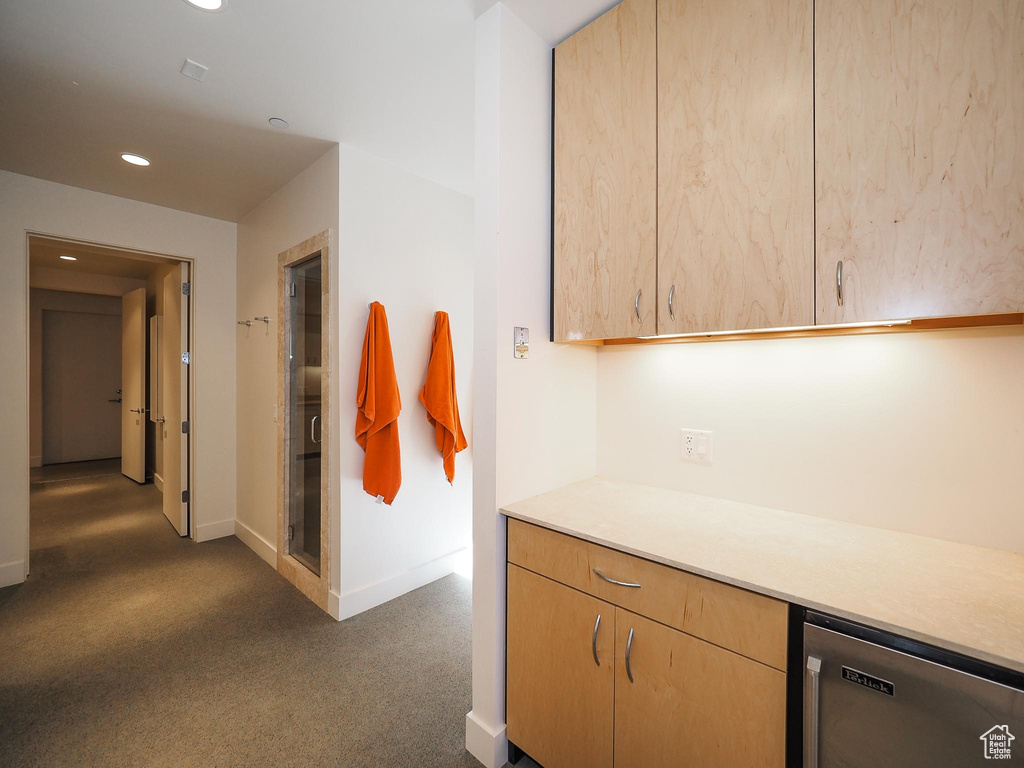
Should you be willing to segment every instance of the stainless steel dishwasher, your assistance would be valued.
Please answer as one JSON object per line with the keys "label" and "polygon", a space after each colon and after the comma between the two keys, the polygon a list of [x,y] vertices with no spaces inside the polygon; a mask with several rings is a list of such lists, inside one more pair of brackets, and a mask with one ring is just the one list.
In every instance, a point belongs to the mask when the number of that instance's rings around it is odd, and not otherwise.
{"label": "stainless steel dishwasher", "polygon": [[807,611],[804,626],[804,666],[803,761],[805,768],[963,768],[992,765],[995,759],[1007,765],[1024,765],[1024,675],[830,616]]}

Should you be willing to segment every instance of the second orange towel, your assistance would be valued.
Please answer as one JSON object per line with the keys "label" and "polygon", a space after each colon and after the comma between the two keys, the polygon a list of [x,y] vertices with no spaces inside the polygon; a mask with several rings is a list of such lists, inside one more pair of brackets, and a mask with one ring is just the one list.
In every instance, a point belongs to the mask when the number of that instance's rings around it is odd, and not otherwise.
{"label": "second orange towel", "polygon": [[436,445],[442,456],[445,473],[449,482],[453,482],[455,474],[455,454],[467,448],[467,442],[461,426],[456,394],[455,371],[449,320],[447,313],[439,311],[436,314],[426,381],[418,397],[426,408],[428,421],[434,426]]}
{"label": "second orange towel", "polygon": [[402,410],[385,310],[379,302],[373,302],[370,307],[359,373],[357,399],[358,408],[355,431],[356,440],[365,452],[363,476],[363,488],[370,495],[383,497],[384,502],[390,506],[401,486],[401,460],[397,418]]}

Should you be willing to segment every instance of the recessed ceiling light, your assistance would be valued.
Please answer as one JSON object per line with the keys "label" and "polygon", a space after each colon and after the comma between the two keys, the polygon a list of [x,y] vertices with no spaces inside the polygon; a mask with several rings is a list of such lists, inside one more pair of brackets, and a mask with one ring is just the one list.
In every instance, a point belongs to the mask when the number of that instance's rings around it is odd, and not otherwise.
{"label": "recessed ceiling light", "polygon": [[70,261],[76,261],[77,257],[69,255],[60,255],[59,259]]}
{"label": "recessed ceiling light", "polygon": [[284,129],[289,127],[289,123],[285,120],[281,118],[275,117],[271,117],[268,121],[270,125],[276,128]]}
{"label": "recessed ceiling light", "polygon": [[148,159],[140,155],[129,153],[122,153],[121,157],[124,161],[137,166],[149,166],[150,162]]}
{"label": "recessed ceiling light", "polygon": [[223,5],[223,0],[184,0],[189,4],[201,10],[208,11],[217,11],[222,9]]}

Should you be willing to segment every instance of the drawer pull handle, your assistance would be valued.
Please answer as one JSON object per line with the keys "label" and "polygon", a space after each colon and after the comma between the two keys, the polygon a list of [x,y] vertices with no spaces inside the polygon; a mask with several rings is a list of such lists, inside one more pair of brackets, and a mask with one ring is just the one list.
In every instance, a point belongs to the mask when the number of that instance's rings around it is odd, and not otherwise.
{"label": "drawer pull handle", "polygon": [[631,684],[635,681],[632,674],[630,662],[631,656],[631,650],[634,634],[634,629],[631,627],[629,631],[626,647],[625,656],[625,666],[628,678]]}
{"label": "drawer pull handle", "polygon": [[638,322],[642,324],[641,314],[639,308],[639,303],[642,293],[642,288],[637,291],[635,298],[634,308],[636,317]]}
{"label": "drawer pull handle", "polygon": [[676,287],[674,283],[670,289],[668,297],[668,310],[670,319],[675,320],[674,311],[674,295]]}
{"label": "drawer pull handle", "polygon": [[641,588],[642,584],[631,582],[626,582],[614,579],[607,576],[595,568],[593,569],[593,573],[606,582],[616,585],[631,588]]}
{"label": "drawer pull handle", "polygon": [[592,636],[592,652],[595,663],[599,668],[600,666],[596,642],[597,643],[598,630],[601,622],[601,614],[598,614],[595,623]]}

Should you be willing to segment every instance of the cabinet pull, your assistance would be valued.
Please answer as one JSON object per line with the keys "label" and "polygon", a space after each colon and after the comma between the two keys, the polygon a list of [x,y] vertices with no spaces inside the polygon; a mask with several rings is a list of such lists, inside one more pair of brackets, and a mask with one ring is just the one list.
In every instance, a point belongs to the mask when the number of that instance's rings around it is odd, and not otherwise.
{"label": "cabinet pull", "polygon": [[639,307],[639,303],[642,293],[642,288],[637,291],[635,298],[634,307],[636,316],[638,323],[642,323]]}
{"label": "cabinet pull", "polygon": [[674,303],[675,283],[670,288],[668,296],[668,310],[670,319],[674,320]]}
{"label": "cabinet pull", "polygon": [[842,283],[843,267],[843,261],[839,259],[837,263],[836,278],[837,302],[839,307],[842,307],[844,303],[843,287]]}
{"label": "cabinet pull", "polygon": [[634,628],[631,627],[629,631],[626,647],[625,656],[625,666],[628,678],[631,684],[635,681],[632,674],[630,662],[631,656],[631,647],[634,635]]}
{"label": "cabinet pull", "polygon": [[811,686],[810,699],[808,705],[810,710],[808,720],[808,744],[809,748],[808,763],[809,768],[819,768],[819,721],[820,675],[822,660],[812,656],[807,657],[807,670],[810,677]]}
{"label": "cabinet pull", "polygon": [[600,668],[600,663],[596,644],[597,640],[598,632],[601,621],[601,614],[598,614],[595,623],[592,636],[592,652],[595,663]]}
{"label": "cabinet pull", "polygon": [[593,573],[606,582],[616,585],[631,588],[641,588],[642,584],[638,583],[620,581],[609,577],[600,572],[598,569],[594,568]]}

